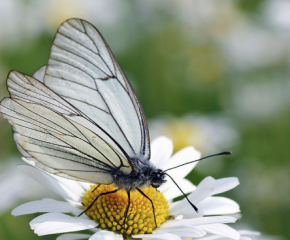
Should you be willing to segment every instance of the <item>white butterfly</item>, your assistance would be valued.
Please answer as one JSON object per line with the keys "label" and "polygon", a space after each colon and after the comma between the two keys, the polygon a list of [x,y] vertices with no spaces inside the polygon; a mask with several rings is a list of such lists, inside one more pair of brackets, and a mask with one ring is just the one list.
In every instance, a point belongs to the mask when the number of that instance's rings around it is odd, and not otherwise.
{"label": "white butterfly", "polygon": [[[28,159],[34,161],[37,167],[56,175],[76,180],[94,183],[109,184],[114,182],[113,174],[120,172],[125,175],[140,174],[139,166],[148,165],[150,157],[150,148],[147,124],[144,114],[132,87],[118,64],[106,42],[96,28],[86,21],[78,19],[69,19],[60,26],[54,40],[47,66],[43,67],[35,74],[34,78],[15,71],[10,72],[6,83],[11,96],[2,100],[0,110],[13,126],[15,140],[21,153]],[[124,186],[128,189],[133,187]]]}
{"label": "white butterfly", "polygon": [[[125,216],[126,216],[130,203],[130,191],[135,189],[149,199],[154,210],[153,202],[141,191],[140,187],[149,186],[158,187],[165,182],[165,171],[158,169],[150,163],[150,144],[147,123],[142,109],[132,87],[120,67],[103,37],[94,26],[84,20],[76,19],[69,19],[60,26],[54,40],[47,66],[42,67],[33,77],[11,70],[7,80],[8,91],[10,92],[10,98],[5,98],[1,101],[0,110],[13,126],[15,141],[19,150],[26,159],[33,161],[38,168],[53,174],[73,180],[104,184],[114,183],[119,189],[104,194],[115,192],[122,188],[126,190],[129,200]],[[194,205],[190,203],[196,210]]]}

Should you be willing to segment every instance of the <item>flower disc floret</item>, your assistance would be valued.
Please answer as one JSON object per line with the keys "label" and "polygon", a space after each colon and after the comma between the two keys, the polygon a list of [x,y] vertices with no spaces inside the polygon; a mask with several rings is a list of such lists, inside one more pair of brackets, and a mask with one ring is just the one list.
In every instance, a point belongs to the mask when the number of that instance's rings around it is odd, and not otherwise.
{"label": "flower disc floret", "polygon": [[[124,233],[122,228],[126,209],[128,202],[128,197],[125,190],[121,189],[115,193],[100,196],[90,209],[86,211],[87,216],[88,216],[96,221],[102,229],[105,229],[120,233]],[[147,198],[137,191],[130,192],[131,202],[124,228],[126,232],[126,235],[141,234],[150,233],[156,228],[154,216],[151,203]],[[142,190],[152,201],[154,205],[157,227],[170,218],[168,201],[165,199],[164,195],[151,186],[143,189]],[[117,188],[113,185],[99,185],[101,186],[95,185],[91,185],[90,190],[86,191],[82,202],[85,209],[87,209],[90,205],[100,194],[112,191]]]}

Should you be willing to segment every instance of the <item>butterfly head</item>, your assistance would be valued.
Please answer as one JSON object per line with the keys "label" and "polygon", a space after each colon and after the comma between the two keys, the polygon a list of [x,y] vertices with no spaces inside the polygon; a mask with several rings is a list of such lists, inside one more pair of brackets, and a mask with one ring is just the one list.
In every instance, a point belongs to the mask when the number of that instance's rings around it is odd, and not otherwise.
{"label": "butterfly head", "polygon": [[162,184],[166,182],[165,178],[165,174],[162,170],[158,169],[156,169],[152,174],[151,185],[152,187],[157,188],[161,186]]}

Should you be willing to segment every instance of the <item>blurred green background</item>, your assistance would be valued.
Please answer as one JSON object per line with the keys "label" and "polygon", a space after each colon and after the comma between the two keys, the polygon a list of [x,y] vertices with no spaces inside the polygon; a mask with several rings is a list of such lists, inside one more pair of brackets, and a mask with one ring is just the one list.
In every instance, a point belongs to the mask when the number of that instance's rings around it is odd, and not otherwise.
{"label": "blurred green background", "polygon": [[[245,228],[259,231],[266,235],[290,238],[290,174],[290,150],[289,146],[290,126],[290,74],[289,70],[290,56],[290,2],[286,0],[178,0],[148,0],[144,1],[114,0],[99,1],[91,0],[2,0],[0,4],[0,97],[8,96],[5,83],[8,72],[13,69],[32,75],[39,68],[47,63],[54,34],[61,22],[71,17],[79,17],[89,21],[99,29],[109,44],[124,71],[132,83],[149,122],[151,139],[162,134],[174,139],[175,151],[192,144],[205,155],[226,150],[232,150],[234,155],[207,160],[200,163],[188,177],[195,184],[208,175],[217,178],[236,176],[240,179],[241,185],[225,195],[240,203],[242,216],[238,228]],[[26,240],[41,239],[55,239],[56,235],[41,237],[36,236],[29,227],[29,221],[36,217],[31,215],[16,217],[10,215],[11,210],[21,203],[46,197],[57,197],[15,169],[16,165],[21,163],[21,157],[14,144],[10,124],[0,116],[0,239]]]}

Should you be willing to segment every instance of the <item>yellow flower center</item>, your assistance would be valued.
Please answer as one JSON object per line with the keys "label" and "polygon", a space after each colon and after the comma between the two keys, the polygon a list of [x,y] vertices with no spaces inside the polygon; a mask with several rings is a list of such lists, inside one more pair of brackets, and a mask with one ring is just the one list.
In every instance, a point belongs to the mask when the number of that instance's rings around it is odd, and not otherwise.
{"label": "yellow flower center", "polygon": [[[128,204],[128,199],[127,192],[122,189],[114,193],[100,196],[90,209],[86,211],[87,216],[94,219],[102,229],[105,229],[120,233],[123,233],[123,220],[124,222],[126,208]],[[137,191],[130,192],[130,198],[131,202],[126,219],[124,228],[126,235],[151,233],[156,228],[154,216],[151,203],[147,198]],[[170,217],[168,210],[169,206],[167,201],[163,194],[159,192],[154,188],[150,186],[141,190],[153,201],[157,226],[158,227]],[[102,193],[108,192],[117,189],[113,184],[109,185],[99,185],[90,185],[90,190],[86,191],[82,202],[84,206],[86,210],[94,200]]]}

